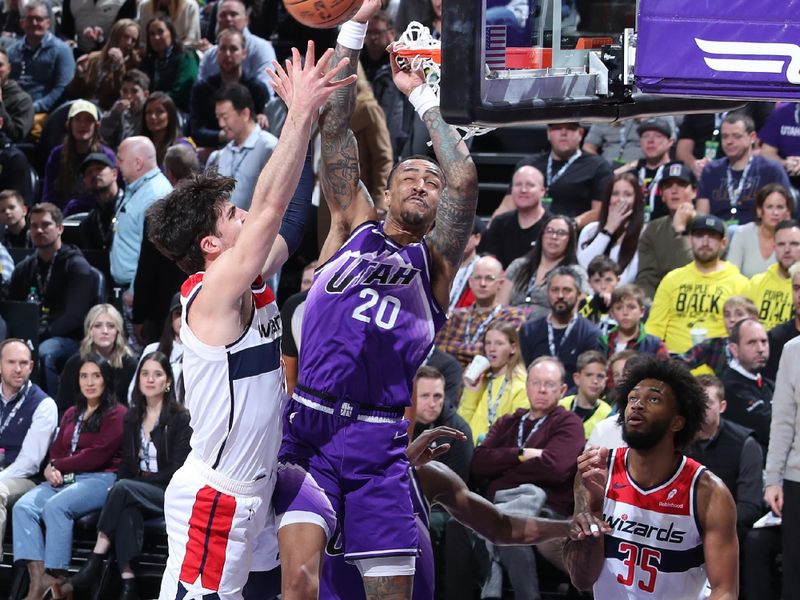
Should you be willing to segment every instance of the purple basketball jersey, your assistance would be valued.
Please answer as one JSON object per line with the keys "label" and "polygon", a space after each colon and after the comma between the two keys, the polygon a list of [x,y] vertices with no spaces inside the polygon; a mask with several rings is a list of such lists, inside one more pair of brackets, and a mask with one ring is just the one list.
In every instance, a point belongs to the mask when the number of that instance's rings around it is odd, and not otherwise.
{"label": "purple basketball jersey", "polygon": [[299,359],[299,383],[310,388],[361,404],[398,407],[409,405],[414,374],[431,348],[436,332],[445,322],[446,316],[433,297],[430,279],[430,254],[424,242],[400,246],[385,235],[382,224],[370,221],[357,228],[338,252],[318,270],[306,301]]}

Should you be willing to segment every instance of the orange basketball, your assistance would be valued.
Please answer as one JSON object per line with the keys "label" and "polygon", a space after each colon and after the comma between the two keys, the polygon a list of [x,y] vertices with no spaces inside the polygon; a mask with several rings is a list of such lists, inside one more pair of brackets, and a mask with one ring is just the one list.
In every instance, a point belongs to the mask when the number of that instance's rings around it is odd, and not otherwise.
{"label": "orange basketball", "polygon": [[309,27],[325,29],[334,27],[350,19],[358,10],[362,4],[362,0],[283,0],[287,10],[297,21]]}

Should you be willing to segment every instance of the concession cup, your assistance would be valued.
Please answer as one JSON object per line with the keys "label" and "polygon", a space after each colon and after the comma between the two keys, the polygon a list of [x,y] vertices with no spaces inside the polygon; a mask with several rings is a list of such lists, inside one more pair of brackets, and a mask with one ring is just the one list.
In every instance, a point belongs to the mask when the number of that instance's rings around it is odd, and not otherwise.
{"label": "concession cup", "polygon": [[470,385],[474,385],[478,380],[482,374],[490,368],[490,361],[484,356],[480,355],[476,355],[468,366],[464,372],[464,378]]}
{"label": "concession cup", "polygon": [[696,327],[690,330],[690,334],[693,345],[697,345],[704,341],[707,338],[708,330],[702,327]]}

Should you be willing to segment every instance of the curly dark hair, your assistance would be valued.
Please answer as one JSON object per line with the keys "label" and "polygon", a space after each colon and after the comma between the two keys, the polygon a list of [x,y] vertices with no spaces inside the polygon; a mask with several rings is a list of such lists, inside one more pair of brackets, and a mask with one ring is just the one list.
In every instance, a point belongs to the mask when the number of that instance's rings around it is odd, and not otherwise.
{"label": "curly dark hair", "polygon": [[672,359],[665,360],[650,356],[641,355],[626,364],[624,379],[611,391],[611,400],[616,403],[619,412],[618,423],[623,424],[629,395],[633,388],[645,379],[653,379],[661,381],[670,386],[673,392],[679,413],[685,420],[684,428],[674,434],[674,445],[679,451],[690,445],[704,424],[707,401],[705,390],[682,362]]}
{"label": "curly dark hair", "polygon": [[235,179],[211,172],[198,174],[180,182],[169,195],[153,204],[147,211],[148,227],[148,238],[162,254],[174,262],[189,275],[205,268],[205,258],[199,244],[202,238],[209,235],[217,235],[217,219],[221,216],[224,203],[229,200],[235,184]]}

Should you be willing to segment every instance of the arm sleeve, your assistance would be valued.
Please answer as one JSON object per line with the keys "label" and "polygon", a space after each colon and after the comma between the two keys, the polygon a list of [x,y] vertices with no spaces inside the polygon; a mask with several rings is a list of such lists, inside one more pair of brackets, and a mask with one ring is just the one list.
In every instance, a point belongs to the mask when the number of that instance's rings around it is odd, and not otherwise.
{"label": "arm sleeve", "polygon": [[599,226],[598,222],[593,222],[584,227],[579,236],[577,252],[578,263],[583,267],[587,268],[592,259],[600,255],[604,254],[608,246],[610,239],[608,235],[602,232],[595,234]]}
{"label": "arm sleeve", "polygon": [[671,283],[667,280],[662,280],[657,289],[651,307],[649,316],[645,327],[646,333],[656,336],[663,340],[666,339],[666,333],[670,315],[671,297]]}
{"label": "arm sleeve", "polygon": [[740,455],[739,472],[737,480],[736,500],[737,514],[737,522],[740,527],[749,528],[762,513],[762,476],[763,452],[760,445],[752,436],[746,438]]}
{"label": "arm sleeve", "polygon": [[12,274],[14,270],[14,261],[6,247],[0,244],[0,276],[3,285],[8,285],[10,282]]}
{"label": "arm sleeve", "polygon": [[185,110],[189,105],[191,90],[192,86],[198,77],[198,60],[193,50],[185,49],[181,55],[176,78],[172,85],[168,90],[168,94],[179,108]]}
{"label": "arm sleeve", "polygon": [[779,364],[778,372],[772,402],[772,409],[770,433],[765,472],[765,485],[782,485],[784,473],[789,455],[796,434],[794,426],[797,418],[797,408],[795,374],[798,357],[797,350],[799,346],[793,344],[784,348]]}
{"label": "arm sleeve", "polygon": [[39,99],[34,102],[34,108],[36,112],[50,112],[55,106],[67,86],[73,78],[75,71],[75,62],[71,49],[64,45],[59,45],[54,66],[54,77],[53,86],[48,94]]}
{"label": "arm sleeve", "polygon": [[739,271],[741,271],[743,266],[744,261],[745,241],[742,235],[734,235],[732,239],[726,260],[736,266]]}
{"label": "arm sleeve", "polygon": [[459,421],[448,424],[465,433],[468,439],[461,441],[456,441],[452,443],[450,451],[447,454],[445,459],[449,467],[466,483],[469,481],[470,466],[474,451],[473,438],[471,431],[468,425],[459,419],[456,420]]}
{"label": "arm sleeve", "polygon": [[119,406],[103,416],[99,432],[95,437],[95,444],[82,448],[73,454],[54,460],[55,466],[58,470],[66,473],[75,472],[94,472],[109,465],[114,457],[120,449],[122,441],[124,411]]}
{"label": "arm sleeve", "polygon": [[461,416],[466,422],[470,422],[479,403],[481,398],[486,393],[486,387],[485,385],[479,390],[472,390],[465,388],[462,395],[460,404],[457,411],[459,416]]}
{"label": "arm sleeve", "polygon": [[135,478],[138,474],[138,464],[136,464],[137,453],[134,444],[135,437],[137,434],[132,423],[125,421],[123,424],[121,450],[121,459],[118,471],[118,479],[128,479]]}
{"label": "arm sleeve", "polygon": [[21,449],[15,461],[5,469],[0,472],[0,480],[14,478],[29,478],[37,474],[50,446],[52,437],[58,422],[56,405],[53,399],[48,397],[41,401],[34,412],[31,425],[23,440]]}
{"label": "arm sleeve", "polygon": [[282,219],[279,234],[285,240],[290,256],[296,251],[302,241],[309,216],[311,212],[311,201],[314,185],[314,178],[312,154],[312,149],[310,148],[305,157],[305,161],[298,185]]}
{"label": "arm sleeve", "polygon": [[74,331],[81,329],[87,310],[92,306],[95,289],[93,284],[94,280],[89,264],[82,257],[81,260],[72,260],[68,270],[68,277],[69,285],[65,293],[64,311],[50,322],[49,331],[50,336],[59,336],[70,335]]}
{"label": "arm sleeve", "polygon": [[513,429],[519,424],[519,419],[512,415],[507,415],[497,420],[489,430],[481,445],[476,448],[474,453],[471,467],[472,473],[480,476],[499,477],[520,464],[519,459],[519,448],[511,441],[515,433]]}
{"label": "arm sleeve", "polygon": [[106,143],[113,148],[118,147],[121,141],[120,139],[122,126],[122,114],[110,110],[101,117],[100,124],[100,132],[101,136]]}
{"label": "arm sleeve", "polygon": [[203,109],[209,100],[208,95],[212,92],[204,80],[196,80],[192,87],[190,98],[190,109],[189,113],[191,134],[198,146],[212,147],[217,147],[220,145],[219,134],[219,129],[206,126],[206,123],[203,117],[207,111]]}
{"label": "arm sleeve", "polygon": [[519,483],[535,481],[539,484],[562,483],[574,477],[577,459],[585,445],[585,436],[582,422],[571,413],[566,412],[559,415],[554,415],[552,419],[558,419],[558,423],[553,423],[552,428],[553,434],[541,449],[543,453],[540,457],[524,461],[515,466],[514,470],[520,477]]}
{"label": "arm sleeve", "polygon": [[588,143],[593,145],[598,148],[598,154],[601,153],[602,148],[603,144],[603,139],[598,127],[597,124],[592,124],[589,128],[585,137],[582,143]]}
{"label": "arm sleeve", "polygon": [[189,424],[189,417],[188,413],[184,413],[181,417],[179,425],[168,432],[169,437],[166,441],[166,445],[169,449],[168,461],[163,466],[160,460],[158,472],[148,477],[146,481],[158,485],[167,485],[176,471],[183,465],[190,451],[190,441],[192,430]]}
{"label": "arm sleeve", "polygon": [[641,235],[638,246],[639,263],[639,267],[636,279],[636,284],[642,288],[646,297],[652,299],[654,296],[659,279],[658,264],[656,257],[656,251],[653,237],[654,229],[651,224],[648,224]]}
{"label": "arm sleeve", "polygon": [[271,98],[272,94],[271,88],[269,85],[270,78],[266,70],[272,68],[272,62],[277,58],[272,44],[262,38],[258,38],[265,42],[263,44],[259,44],[253,58],[253,63],[254,71],[250,75],[260,80],[266,86]]}
{"label": "arm sleeve", "polygon": [[3,132],[14,142],[22,142],[32,128],[34,117],[33,101],[27,93],[18,93],[12,97],[10,102],[6,97],[0,104],[0,116],[3,120]]}
{"label": "arm sleeve", "polygon": [[767,119],[760,131],[759,130],[758,137],[762,142],[778,148],[780,143],[779,125],[780,126],[777,111],[773,111]]}

